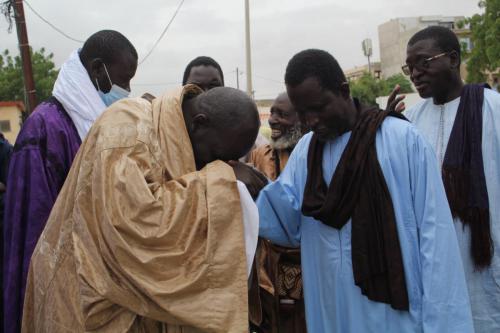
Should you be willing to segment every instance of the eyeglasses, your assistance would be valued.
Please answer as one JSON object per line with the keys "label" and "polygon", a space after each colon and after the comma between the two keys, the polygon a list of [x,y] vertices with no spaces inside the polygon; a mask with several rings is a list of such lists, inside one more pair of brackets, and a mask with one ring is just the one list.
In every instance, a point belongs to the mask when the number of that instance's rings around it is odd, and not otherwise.
{"label": "eyeglasses", "polygon": [[413,64],[410,66],[406,64],[406,65],[402,66],[402,70],[404,74],[409,76],[413,70],[413,68],[417,68],[419,70],[424,70],[428,68],[431,61],[435,60],[449,54],[449,52],[445,52],[428,58],[418,60],[415,64]]}

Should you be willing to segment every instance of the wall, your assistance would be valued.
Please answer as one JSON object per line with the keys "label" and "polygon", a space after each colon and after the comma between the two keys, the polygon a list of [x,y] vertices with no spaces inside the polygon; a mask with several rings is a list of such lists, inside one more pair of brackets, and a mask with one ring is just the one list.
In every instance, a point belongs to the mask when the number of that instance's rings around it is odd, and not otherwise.
{"label": "wall", "polygon": [[274,99],[263,99],[261,100],[257,100],[255,101],[257,106],[262,127],[269,127],[268,120],[270,116],[270,109],[274,101]]}
{"label": "wall", "polygon": [[[14,144],[21,127],[21,111],[19,107],[13,103],[11,103],[15,105],[10,105],[6,106],[0,105],[0,121],[10,121],[10,131],[6,132],[2,131],[3,134],[10,143]],[[6,104],[4,101],[2,104]]]}

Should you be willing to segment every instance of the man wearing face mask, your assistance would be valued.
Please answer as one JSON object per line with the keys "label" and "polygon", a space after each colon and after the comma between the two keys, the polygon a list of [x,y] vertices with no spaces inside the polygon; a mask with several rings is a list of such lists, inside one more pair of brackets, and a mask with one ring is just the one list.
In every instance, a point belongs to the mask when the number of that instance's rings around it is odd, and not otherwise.
{"label": "man wearing face mask", "polygon": [[4,232],[5,260],[3,270],[4,278],[4,304],[5,332],[18,332],[20,328],[26,279],[31,256],[40,235],[45,225],[58,194],[63,185],[77,151],[93,123],[109,105],[122,98],[127,97],[130,91],[130,81],[135,74],[137,66],[137,52],[128,39],[119,32],[108,30],[104,30],[91,35],[80,50],[75,50],[61,68],[53,89],[53,96],[39,105],[25,122],[16,142],[9,169],[9,186],[6,194],[5,227]]}

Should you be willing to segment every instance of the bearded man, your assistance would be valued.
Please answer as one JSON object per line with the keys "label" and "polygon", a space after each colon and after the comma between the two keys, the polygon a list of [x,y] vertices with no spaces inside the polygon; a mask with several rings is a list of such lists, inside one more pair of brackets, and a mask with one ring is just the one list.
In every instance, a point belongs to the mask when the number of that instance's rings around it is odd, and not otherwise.
{"label": "bearded man", "polygon": [[[295,332],[300,333],[306,332],[305,315],[303,293],[300,249],[284,247],[272,243],[268,240],[260,239],[257,251],[258,285],[259,284],[258,294],[250,292],[250,303],[251,309],[262,309],[262,316],[250,317],[257,326],[256,330],[267,333],[287,332],[291,333]],[[274,181],[285,167],[292,151],[304,133],[304,129],[297,113],[286,92],[282,92],[275,100],[270,110],[270,117],[268,121],[272,131],[270,143],[257,148],[251,152],[250,163],[267,177]]]}

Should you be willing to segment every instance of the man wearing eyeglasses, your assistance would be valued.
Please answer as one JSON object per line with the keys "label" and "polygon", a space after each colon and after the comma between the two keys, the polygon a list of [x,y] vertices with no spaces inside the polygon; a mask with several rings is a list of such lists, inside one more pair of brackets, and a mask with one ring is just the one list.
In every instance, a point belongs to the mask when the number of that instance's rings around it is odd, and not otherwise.
{"label": "man wearing eyeglasses", "polygon": [[455,33],[444,27],[433,26],[416,33],[408,42],[406,65],[401,69],[410,77],[423,101],[405,112],[406,116],[420,131],[433,147],[440,166],[448,200],[455,222],[455,227],[462,255],[476,332],[500,332],[500,94],[477,84],[464,85],[460,75],[460,45]]}

